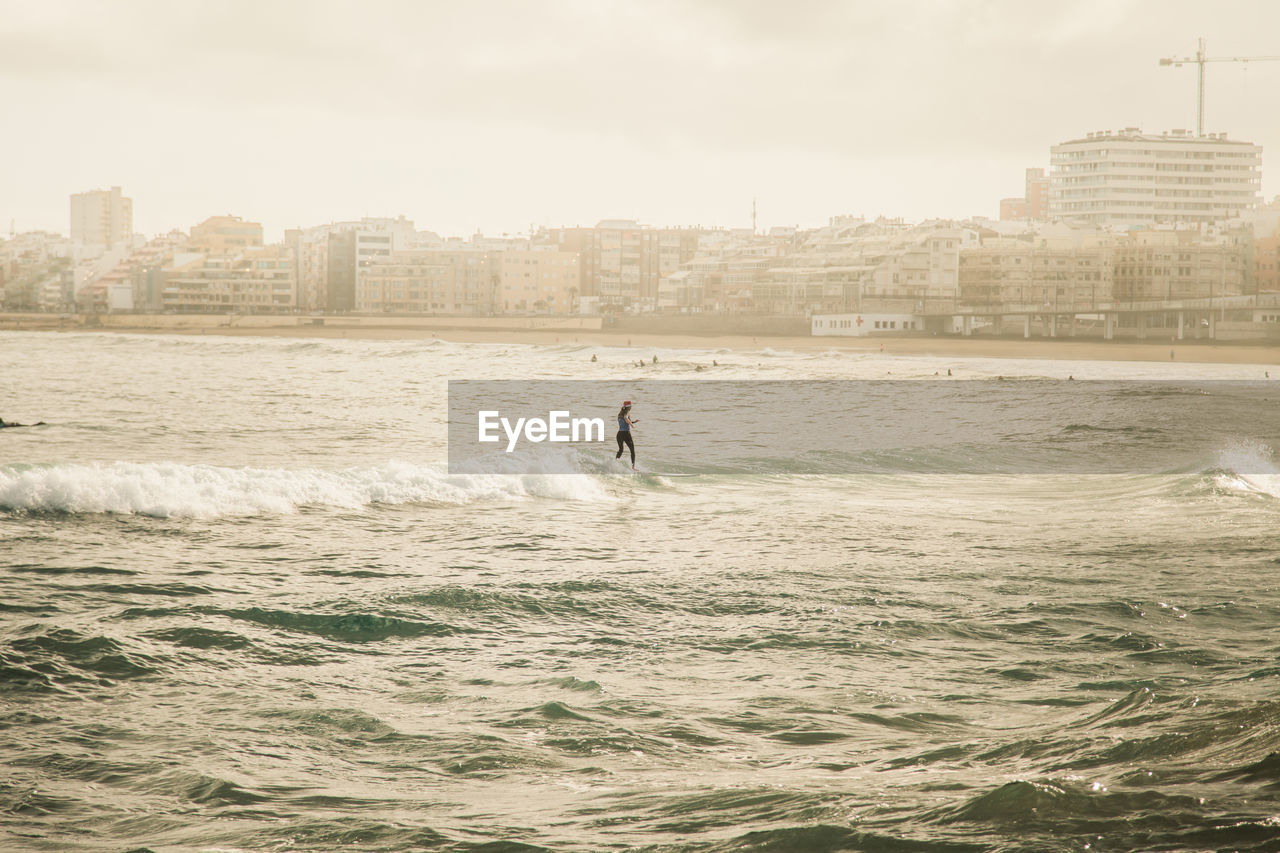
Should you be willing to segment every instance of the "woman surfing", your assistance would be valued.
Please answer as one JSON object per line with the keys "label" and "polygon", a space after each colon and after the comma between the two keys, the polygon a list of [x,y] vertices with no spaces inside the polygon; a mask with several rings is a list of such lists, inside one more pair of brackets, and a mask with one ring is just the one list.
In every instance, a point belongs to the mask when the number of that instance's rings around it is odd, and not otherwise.
{"label": "woman surfing", "polygon": [[618,423],[617,442],[618,448],[615,459],[620,459],[625,445],[630,451],[632,471],[636,470],[635,465],[636,458],[634,445],[631,433],[631,428],[635,421],[629,417],[632,404],[628,399],[622,405],[617,417]]}

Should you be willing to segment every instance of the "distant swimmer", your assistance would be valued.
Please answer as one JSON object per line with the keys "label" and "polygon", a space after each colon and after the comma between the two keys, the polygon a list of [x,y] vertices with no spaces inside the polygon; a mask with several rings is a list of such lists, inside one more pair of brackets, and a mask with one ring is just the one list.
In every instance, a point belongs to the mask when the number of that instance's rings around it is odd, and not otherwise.
{"label": "distant swimmer", "polygon": [[656,354],[652,357],[652,361],[653,365],[658,363],[658,358]]}
{"label": "distant swimmer", "polygon": [[632,401],[626,400],[622,405],[617,417],[618,422],[617,443],[618,448],[615,459],[620,459],[623,452],[624,446],[629,449],[632,468],[635,471],[635,449],[631,433],[631,427],[636,422],[629,417]]}
{"label": "distant swimmer", "polygon": [[0,418],[0,428],[11,428],[46,425],[45,422],[41,421],[33,424],[25,424],[14,422],[7,422]]}
{"label": "distant swimmer", "polygon": [[713,365],[714,367],[718,367],[718,361],[714,360],[713,361]]}
{"label": "distant swimmer", "polygon": [[598,361],[597,355],[593,354],[591,357],[590,361],[594,363]]}
{"label": "distant swimmer", "polygon": [[950,369],[948,369],[947,374],[947,376],[952,376],[952,370]]}

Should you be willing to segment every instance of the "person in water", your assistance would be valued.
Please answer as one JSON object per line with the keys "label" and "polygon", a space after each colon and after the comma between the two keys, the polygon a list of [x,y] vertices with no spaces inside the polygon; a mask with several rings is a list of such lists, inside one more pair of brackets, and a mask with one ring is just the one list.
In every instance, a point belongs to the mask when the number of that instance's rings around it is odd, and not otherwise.
{"label": "person in water", "polygon": [[632,403],[628,400],[623,403],[617,417],[618,423],[617,442],[618,448],[615,459],[621,459],[624,447],[629,448],[632,468],[634,471],[636,458],[634,445],[631,433],[631,427],[635,422],[629,417]]}
{"label": "person in water", "polygon": [[34,424],[25,424],[14,422],[7,422],[2,418],[0,418],[0,428],[12,428],[28,426],[36,426],[45,425],[45,422],[41,421]]}

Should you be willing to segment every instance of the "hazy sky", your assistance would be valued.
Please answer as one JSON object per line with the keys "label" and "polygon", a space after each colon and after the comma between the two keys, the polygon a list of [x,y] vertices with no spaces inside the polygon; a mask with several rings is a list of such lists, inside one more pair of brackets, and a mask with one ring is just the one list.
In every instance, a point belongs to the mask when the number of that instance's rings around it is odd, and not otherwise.
{"label": "hazy sky", "polygon": [[[1195,67],[1159,68],[1160,56],[1194,54],[1199,35],[1217,56],[1280,55],[1280,3],[1275,0],[953,0],[682,0],[547,2],[271,2],[0,0],[0,224],[68,232],[68,194],[120,184],[134,200],[135,229],[150,235],[225,212],[264,222],[270,240],[290,226],[400,213],[445,236],[526,231],[531,225],[592,224],[603,218],[636,218],[651,224],[750,226],[752,196],[758,197],[760,224],[813,226],[838,213],[922,217],[997,214],[999,197],[1021,194],[1024,167],[1047,166],[1049,145],[1099,129],[1195,127]],[[1263,144],[1265,162],[1280,154],[1280,62],[1208,65],[1206,129]],[[1280,191],[1280,181],[1263,178],[1266,199]]]}

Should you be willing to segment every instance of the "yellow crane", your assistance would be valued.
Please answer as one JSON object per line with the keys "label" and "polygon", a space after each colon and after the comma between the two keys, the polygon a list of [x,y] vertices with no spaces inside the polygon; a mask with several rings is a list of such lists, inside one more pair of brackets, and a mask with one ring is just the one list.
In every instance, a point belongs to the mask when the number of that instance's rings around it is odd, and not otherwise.
{"label": "yellow crane", "polygon": [[1201,36],[1198,43],[1199,49],[1194,57],[1185,57],[1161,58],[1158,63],[1162,66],[1170,66],[1179,67],[1185,63],[1196,63],[1198,67],[1198,83],[1197,124],[1196,133],[1197,137],[1203,136],[1204,96],[1204,85],[1205,63],[1212,62],[1237,62],[1246,63],[1254,61],[1271,61],[1280,60],[1280,56],[1230,57],[1207,57],[1205,39]]}

